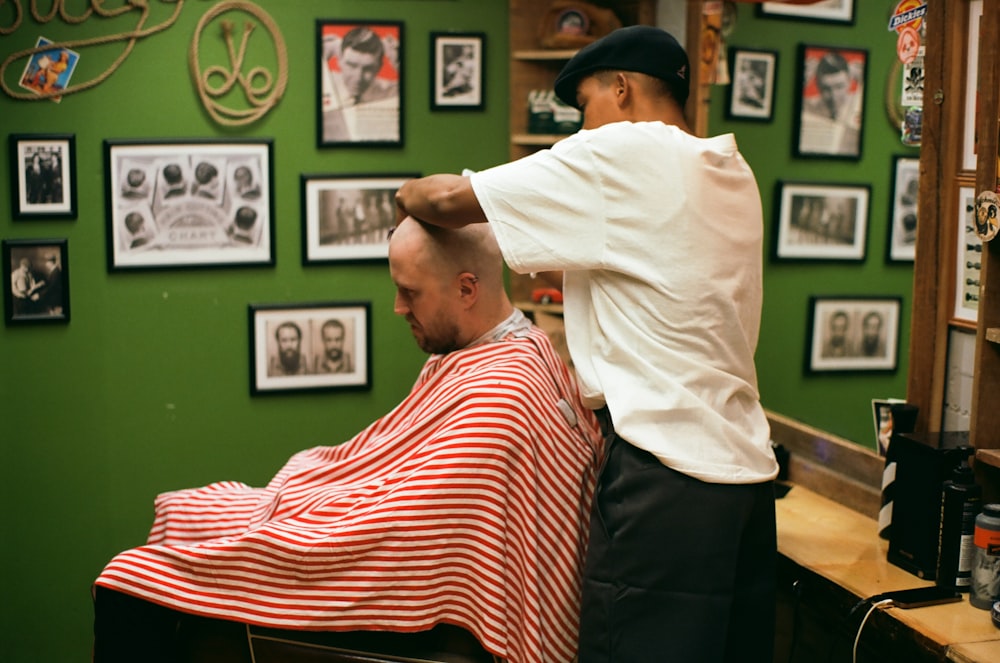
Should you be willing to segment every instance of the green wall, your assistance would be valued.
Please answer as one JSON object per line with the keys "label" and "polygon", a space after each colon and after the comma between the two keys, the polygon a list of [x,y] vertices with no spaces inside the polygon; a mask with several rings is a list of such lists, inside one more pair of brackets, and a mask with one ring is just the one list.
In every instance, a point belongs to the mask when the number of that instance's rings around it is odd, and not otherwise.
{"label": "green wall", "polygon": [[[738,13],[734,32],[727,41],[729,48],[765,49],[779,52],[773,121],[769,124],[725,119],[726,88],[714,86],[710,106],[711,133],[734,132],[746,158],[755,171],[763,197],[766,245],[770,253],[776,227],[774,196],[776,182],[871,184],[866,258],[863,263],[777,262],[766,258],[764,310],[757,359],[761,396],[767,408],[875,449],[871,410],[871,398],[905,398],[912,294],[912,263],[886,263],[893,155],[919,156],[919,149],[901,144],[898,128],[890,124],[883,97],[896,55],[894,34],[887,30],[890,11],[897,3],[887,0],[857,2],[854,26],[758,17],[753,6],[737,3]],[[792,157],[797,65],[796,56],[799,43],[868,49],[867,89],[861,160],[851,161]],[[814,295],[829,296],[887,295],[903,297],[898,371],[894,373],[832,373],[807,375],[803,369],[807,340],[809,297]]]}
{"label": "green wall", "polygon": [[[367,3],[330,0],[266,0],[259,3],[275,20],[287,45],[289,72],[286,95],[271,113],[247,128],[223,128],[203,111],[187,68],[188,49],[198,21],[215,3],[186,0],[173,27],[138,42],[120,68],[102,84],[56,103],[16,101],[0,93],[0,121],[5,149],[0,164],[0,236],[4,238],[67,238],[72,315],[68,325],[0,327],[0,431],[0,503],[5,505],[0,527],[0,660],[10,663],[89,661],[92,617],[89,586],[107,560],[119,551],[142,543],[151,521],[153,497],[159,492],[228,478],[262,485],[293,452],[309,446],[342,442],[391,407],[407,392],[424,358],[403,321],[392,313],[394,292],[385,263],[302,266],[299,174],[433,172],[486,167],[507,157],[507,2],[498,0],[388,0]],[[106,270],[103,140],[109,138],[187,138],[192,137],[273,138],[276,263],[273,267],[110,273]],[[401,148],[316,148],[316,18],[404,21],[405,145]],[[247,304],[371,300],[373,375],[371,391],[249,396]],[[79,200],[77,221],[10,220],[7,133],[74,133],[76,138]],[[430,112],[429,107],[429,32],[446,30],[487,32],[486,109],[482,112]],[[31,18],[27,1],[0,4],[0,31],[13,23],[12,3],[23,6],[26,18],[17,30],[0,38],[2,56],[33,46],[38,35],[57,41],[96,37],[135,28],[137,12],[109,22],[94,18],[72,27],[57,19],[40,26]],[[83,50],[73,84],[98,76],[124,48],[119,44]],[[252,34],[246,67],[268,63],[269,37],[260,28]],[[229,62],[216,31],[203,36],[202,54]],[[170,16],[175,4],[150,0],[149,28]],[[23,60],[7,70],[3,79],[16,91]],[[74,15],[88,3],[69,2]]]}

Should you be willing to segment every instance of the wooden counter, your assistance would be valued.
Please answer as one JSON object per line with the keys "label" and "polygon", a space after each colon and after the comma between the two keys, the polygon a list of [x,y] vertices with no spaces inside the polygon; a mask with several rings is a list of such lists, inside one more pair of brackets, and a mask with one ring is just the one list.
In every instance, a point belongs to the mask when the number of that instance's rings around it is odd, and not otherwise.
{"label": "wooden counter", "polygon": [[[839,603],[839,606],[813,605],[814,633],[824,636],[837,630],[831,622],[836,621],[842,636],[850,636],[851,643],[866,609],[849,621],[846,613],[860,600],[882,592],[933,585],[886,561],[888,543],[877,536],[877,521],[795,484],[786,496],[776,501],[778,545],[780,555],[779,588],[782,582],[782,567],[785,579],[795,582],[794,611],[810,602]],[[995,663],[1000,661],[1000,630],[992,625],[989,612],[970,606],[967,597],[962,602],[905,610],[893,607],[880,609],[869,618],[862,631],[861,643],[870,642],[868,648],[883,656],[882,660],[905,660],[897,657],[883,658],[886,653],[902,653],[904,647],[912,648],[924,660],[948,660],[966,663]],[[802,644],[800,632],[792,638],[792,655]],[[774,660],[787,660],[779,650]],[[906,661],[918,656],[907,651]],[[805,584],[811,596],[801,595]],[[797,623],[801,617],[797,612],[793,618]],[[779,596],[779,622],[781,618],[781,604]],[[827,645],[814,643],[820,649]]]}

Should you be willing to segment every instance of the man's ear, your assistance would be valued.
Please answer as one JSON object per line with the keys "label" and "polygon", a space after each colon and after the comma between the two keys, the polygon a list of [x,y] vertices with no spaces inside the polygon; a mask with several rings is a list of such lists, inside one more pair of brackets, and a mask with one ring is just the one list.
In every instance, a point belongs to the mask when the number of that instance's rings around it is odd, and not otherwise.
{"label": "man's ear", "polygon": [[459,275],[460,296],[470,307],[478,299],[479,289],[479,278],[474,274],[470,272],[464,272]]}
{"label": "man's ear", "polygon": [[635,91],[635,81],[629,77],[624,71],[618,71],[615,75],[614,84],[615,99],[619,108],[624,108],[627,104],[631,102],[631,98]]}

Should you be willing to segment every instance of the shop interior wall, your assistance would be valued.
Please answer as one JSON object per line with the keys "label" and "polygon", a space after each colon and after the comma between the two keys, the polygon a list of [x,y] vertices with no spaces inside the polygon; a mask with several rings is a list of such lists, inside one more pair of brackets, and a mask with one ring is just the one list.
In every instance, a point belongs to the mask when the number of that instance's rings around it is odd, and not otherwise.
{"label": "shop interior wall", "polygon": [[[0,226],[3,238],[67,238],[73,318],[67,325],[0,327],[0,407],[3,413],[0,497],[7,506],[0,528],[0,557],[5,599],[0,605],[0,659],[14,663],[42,660],[81,661],[89,658],[91,611],[88,586],[105,562],[118,551],[141,543],[150,523],[152,498],[159,492],[228,478],[260,486],[295,450],[343,441],[396,403],[408,389],[424,357],[414,345],[405,323],[391,313],[393,291],[385,263],[302,266],[299,175],[454,171],[464,167],[482,168],[507,158],[507,3],[496,0],[391,0],[363,3],[329,0],[259,3],[275,20],[288,46],[289,86],[277,108],[247,128],[222,128],[202,110],[187,67],[187,54],[198,21],[211,4],[187,0],[171,29],[140,40],[119,69],[99,86],[56,102],[20,102],[0,94],[1,133],[73,133],[76,139],[80,214],[75,221],[12,220],[9,210],[10,161],[0,158]],[[905,397],[912,267],[884,261],[893,155],[918,153],[902,145],[881,100],[895,54],[895,39],[886,29],[891,2],[879,1],[846,26],[757,18],[752,6],[740,4],[729,46],[780,51],[774,121],[763,124],[725,118],[725,88],[713,88],[710,110],[711,133],[734,131],[764,193],[767,244],[773,241],[773,190],[777,180],[872,184],[866,261],[859,264],[765,263],[765,306],[758,360],[762,396],[766,407],[871,447],[871,397]],[[106,269],[103,142],[104,138],[271,138],[274,142],[275,266],[112,273]],[[316,68],[315,19],[401,19],[405,25],[405,144],[399,148],[316,148]],[[370,300],[372,305],[373,378],[371,391],[249,396],[247,304]],[[869,49],[868,93],[862,158],[856,162],[795,159],[791,150],[796,45],[801,43]],[[810,295],[900,295],[903,299],[898,371],[890,374],[806,375],[803,370]],[[481,31],[487,33],[487,105],[483,112],[429,111],[429,32],[441,30]],[[24,2],[25,20],[15,32],[0,35],[3,56],[31,46],[39,35],[58,41],[99,36],[135,28],[136,14],[109,24],[94,18],[72,26],[57,18],[38,24]],[[121,44],[85,49],[73,82],[96,78],[123,49]],[[148,26],[164,21],[175,4],[153,1]],[[0,27],[11,26],[14,2],[0,6]],[[14,88],[23,61],[4,70],[4,81]],[[203,45],[226,64],[228,57],[219,42]],[[78,16],[86,3],[64,3]]]}
{"label": "shop interior wall", "polygon": [[[856,2],[853,25],[759,16],[754,5],[737,3],[737,21],[727,40],[728,49],[758,49],[778,52],[773,119],[769,122],[728,119],[725,112],[726,87],[713,86],[709,112],[710,133],[734,132],[745,157],[756,173],[763,199],[765,226],[765,297],[757,362],[762,403],[769,409],[874,449],[875,439],[871,409],[872,398],[905,398],[912,294],[912,263],[886,261],[894,155],[919,157],[919,148],[902,144],[899,127],[892,124],[885,103],[887,85],[901,84],[891,75],[896,57],[896,34],[888,30],[890,12],[898,4],[891,0]],[[792,148],[799,44],[866,49],[868,54],[867,88],[860,160],[795,158]],[[867,184],[871,186],[866,255],[862,262],[779,262],[770,257],[777,225],[774,189],[779,181],[814,184]],[[896,372],[806,373],[810,296],[895,296],[902,297],[898,365]]]}
{"label": "shop interior wall", "polygon": [[[215,2],[150,0],[146,28],[161,24],[181,4],[174,26],[138,41],[119,69],[95,88],[54,101],[20,102],[0,93],[0,124],[4,148],[0,166],[0,238],[68,240],[71,318],[68,324],[0,327],[0,453],[2,518],[0,522],[0,660],[12,663],[89,660],[92,616],[89,586],[107,560],[120,550],[142,544],[151,522],[153,497],[160,492],[228,478],[262,486],[293,452],[310,446],[342,442],[397,403],[410,387],[425,356],[415,345],[405,322],[392,313],[394,291],[385,261],[302,266],[300,174],[425,173],[487,167],[507,156],[507,4],[504,0],[259,1],[274,20],[286,43],[289,67],[287,89],[278,106],[254,124],[242,128],[222,127],[203,110],[188,69],[188,54],[197,23]],[[273,140],[276,262],[270,267],[108,272],[106,254],[104,139],[265,138]],[[404,23],[404,146],[397,148],[317,148],[317,53],[315,20],[396,20]],[[369,391],[249,395],[248,304],[371,301],[372,385]],[[74,133],[77,153],[78,218],[74,220],[13,220],[9,204],[8,133]],[[486,33],[486,105],[483,111],[431,112],[429,105],[429,36],[432,31],[470,31]],[[28,12],[33,2],[0,3],[0,55],[32,47],[39,35],[58,42],[98,37],[136,29],[138,10],[111,21],[93,17],[72,26],[58,17],[39,24]],[[124,51],[125,42],[77,50],[82,56],[71,83],[95,79]],[[242,71],[274,61],[271,39],[259,26],[251,36]],[[200,49],[211,62],[230,67],[220,33],[205,31]],[[25,60],[7,66],[2,79],[14,91]],[[70,16],[81,16],[89,2],[63,2]],[[11,32],[17,7],[24,11],[21,25]],[[243,21],[237,18],[234,34],[239,45]]]}

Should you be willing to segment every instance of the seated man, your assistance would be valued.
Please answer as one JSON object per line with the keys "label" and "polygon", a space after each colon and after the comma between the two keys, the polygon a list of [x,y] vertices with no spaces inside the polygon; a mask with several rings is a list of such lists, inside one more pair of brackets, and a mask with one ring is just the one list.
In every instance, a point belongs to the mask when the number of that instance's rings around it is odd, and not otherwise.
{"label": "seated man", "polygon": [[502,260],[487,224],[474,224],[460,230],[443,230],[406,218],[397,228],[389,243],[389,270],[397,289],[394,311],[405,317],[419,346],[430,355],[409,395],[400,404],[343,445],[311,448],[294,455],[264,489],[229,481],[160,495],[147,545],[118,554],[97,578],[95,593],[95,661],[171,661],[178,617],[196,615],[272,628],[337,631],[368,630],[416,632],[446,623],[468,629],[488,651],[513,663],[572,660],[576,654],[581,567],[588,535],[589,512],[601,442],[594,414],[582,406],[576,386],[545,335],[512,306],[503,289]]}

